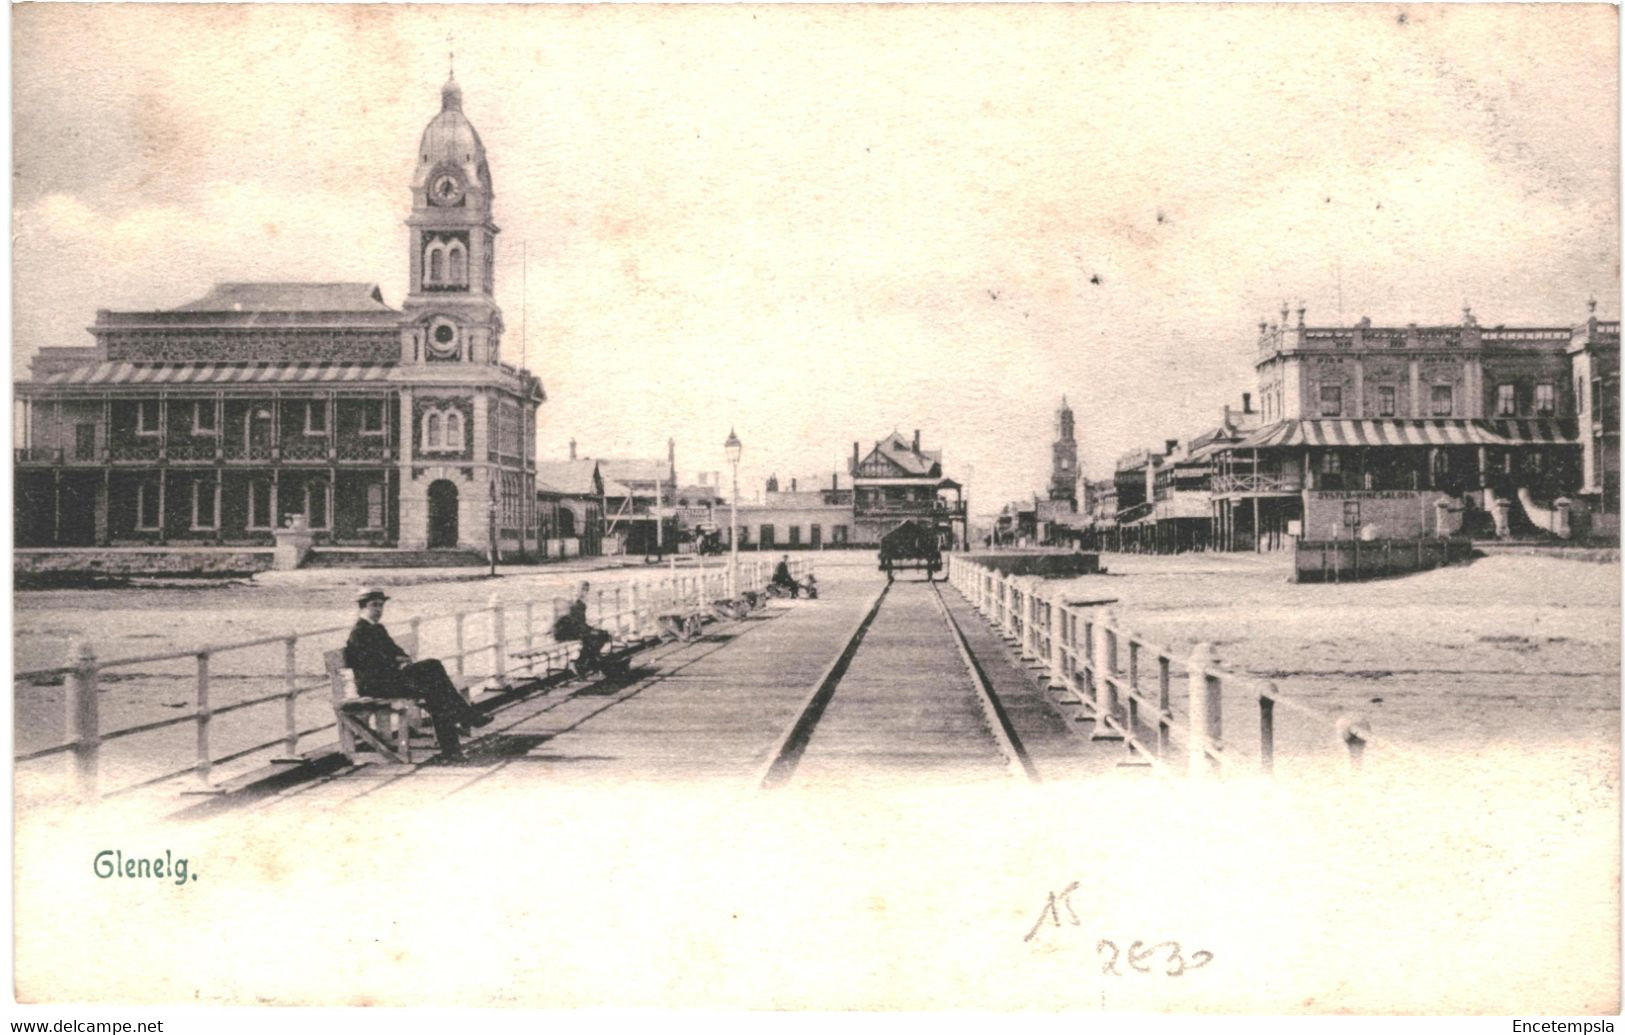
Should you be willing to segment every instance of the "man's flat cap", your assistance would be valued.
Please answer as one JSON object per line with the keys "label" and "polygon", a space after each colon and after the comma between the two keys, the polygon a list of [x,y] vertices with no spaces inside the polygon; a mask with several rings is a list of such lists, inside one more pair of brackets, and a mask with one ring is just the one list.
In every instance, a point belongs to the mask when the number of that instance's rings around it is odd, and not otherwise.
{"label": "man's flat cap", "polygon": [[369,589],[360,594],[357,599],[358,606],[363,606],[374,600],[381,601],[386,601],[390,599],[381,589]]}

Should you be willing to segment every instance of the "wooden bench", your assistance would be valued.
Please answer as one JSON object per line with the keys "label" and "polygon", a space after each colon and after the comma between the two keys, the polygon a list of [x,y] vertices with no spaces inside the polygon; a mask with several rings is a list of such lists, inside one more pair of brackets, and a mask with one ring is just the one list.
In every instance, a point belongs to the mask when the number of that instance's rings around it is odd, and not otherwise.
{"label": "wooden bench", "polygon": [[[554,675],[555,671],[577,677],[592,674],[580,672],[577,662],[580,649],[579,641],[568,641],[563,643],[554,643],[518,651],[511,655],[515,659],[528,661],[545,660],[547,670],[542,679]],[[634,637],[629,639],[611,640],[599,657],[597,670],[610,678],[623,679],[629,675],[631,658],[643,650],[660,642],[660,637]]]}
{"label": "wooden bench", "polygon": [[702,635],[705,613],[698,609],[662,613],[657,616],[657,626],[661,639],[688,642],[697,639]]}
{"label": "wooden bench", "polygon": [[[568,668],[579,651],[579,643],[574,641],[559,643],[552,643],[514,651],[508,656],[513,660],[525,662],[527,666],[527,673],[533,678],[545,679],[558,671],[562,671]],[[534,668],[539,662],[545,665],[545,671],[538,677]]]}
{"label": "wooden bench", "polygon": [[[345,661],[343,647],[323,652],[324,667],[329,677],[341,750],[354,765],[363,744],[401,764],[413,764],[412,736],[415,732],[432,731],[425,709],[415,699],[366,697],[357,695],[352,675]],[[415,657],[416,640],[410,633],[395,642],[410,656]],[[454,679],[453,683],[465,700],[469,699],[471,681]]]}
{"label": "wooden bench", "polygon": [[598,660],[599,670],[609,679],[620,681],[629,678],[631,661],[638,653],[661,642],[659,637],[640,637],[628,640],[613,641],[600,656]]}

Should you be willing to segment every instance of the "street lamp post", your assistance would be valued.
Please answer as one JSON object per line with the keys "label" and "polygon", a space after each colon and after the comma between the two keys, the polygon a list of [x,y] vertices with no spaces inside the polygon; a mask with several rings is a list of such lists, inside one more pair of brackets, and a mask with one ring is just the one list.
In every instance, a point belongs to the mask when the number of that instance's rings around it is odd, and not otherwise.
{"label": "street lamp post", "polygon": [[732,470],[732,493],[730,509],[730,542],[729,595],[733,600],[739,597],[738,579],[738,537],[737,514],[738,492],[738,466],[742,450],[742,444],[732,428],[725,444],[725,453]]}

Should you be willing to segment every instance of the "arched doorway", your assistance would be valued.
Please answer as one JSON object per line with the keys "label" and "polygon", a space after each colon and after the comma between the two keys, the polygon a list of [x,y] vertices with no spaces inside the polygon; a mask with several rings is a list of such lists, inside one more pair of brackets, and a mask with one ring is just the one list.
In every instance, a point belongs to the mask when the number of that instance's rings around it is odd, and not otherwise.
{"label": "arched doorway", "polygon": [[428,545],[429,549],[450,549],[456,547],[458,540],[458,491],[456,485],[448,480],[441,479],[431,483],[428,492],[429,510]]}

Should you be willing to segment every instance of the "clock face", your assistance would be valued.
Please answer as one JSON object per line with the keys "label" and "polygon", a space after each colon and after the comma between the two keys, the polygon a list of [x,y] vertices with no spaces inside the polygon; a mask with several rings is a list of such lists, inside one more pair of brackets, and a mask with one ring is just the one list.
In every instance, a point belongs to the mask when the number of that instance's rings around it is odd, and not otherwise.
{"label": "clock face", "polygon": [[430,186],[430,200],[436,204],[443,205],[453,205],[462,198],[463,192],[462,185],[456,176],[446,173],[436,177]]}
{"label": "clock face", "polygon": [[441,359],[455,357],[458,350],[458,335],[455,326],[448,321],[438,319],[430,328],[428,347],[430,356]]}

